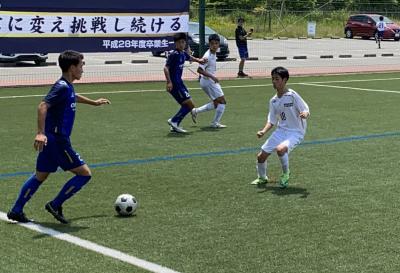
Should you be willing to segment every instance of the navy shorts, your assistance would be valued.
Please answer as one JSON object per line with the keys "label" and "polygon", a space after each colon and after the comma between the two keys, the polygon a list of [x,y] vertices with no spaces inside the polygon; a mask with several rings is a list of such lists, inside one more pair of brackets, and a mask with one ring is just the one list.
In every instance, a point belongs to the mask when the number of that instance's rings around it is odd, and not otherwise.
{"label": "navy shorts", "polygon": [[46,134],[47,138],[47,144],[44,148],[42,152],[40,152],[37,158],[36,170],[40,172],[56,172],[59,166],[65,171],[70,170],[76,168],[85,164],[84,160],[81,159],[79,154],[73,150],[69,138],[62,136],[58,136],[51,134]]}
{"label": "navy shorts", "polygon": [[383,39],[384,33],[384,31],[378,31],[378,37],[379,39]]}
{"label": "navy shorts", "polygon": [[191,98],[191,97],[188,90],[184,84],[183,83],[179,84],[177,84],[173,83],[173,88],[171,92],[171,94],[179,104],[181,104],[185,101]]}
{"label": "navy shorts", "polygon": [[248,53],[248,49],[246,44],[245,46],[239,46],[238,48],[239,54],[241,59],[247,59],[249,57]]}

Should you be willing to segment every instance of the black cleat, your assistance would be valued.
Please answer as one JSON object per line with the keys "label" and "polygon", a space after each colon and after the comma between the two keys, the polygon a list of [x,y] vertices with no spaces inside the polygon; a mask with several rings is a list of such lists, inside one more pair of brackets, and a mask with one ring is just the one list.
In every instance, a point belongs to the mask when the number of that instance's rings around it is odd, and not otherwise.
{"label": "black cleat", "polygon": [[64,215],[63,214],[61,205],[58,209],[54,209],[50,202],[49,202],[45,205],[45,209],[54,216],[54,218],[58,220],[60,222],[64,224],[68,224],[69,222],[69,221],[65,219]]}
{"label": "black cleat", "polygon": [[242,77],[248,77],[250,76],[242,71],[239,71],[237,75],[239,78]]}
{"label": "black cleat", "polygon": [[16,221],[22,223],[26,223],[34,221],[32,220],[27,218],[25,214],[23,212],[19,213],[14,212],[10,210],[7,214],[8,219]]}

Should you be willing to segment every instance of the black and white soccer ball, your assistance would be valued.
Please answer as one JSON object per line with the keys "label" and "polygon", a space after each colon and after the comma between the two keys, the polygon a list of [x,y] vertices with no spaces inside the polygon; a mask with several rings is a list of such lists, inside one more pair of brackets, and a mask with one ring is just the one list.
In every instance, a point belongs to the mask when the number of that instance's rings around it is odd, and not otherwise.
{"label": "black and white soccer ball", "polygon": [[138,203],[135,197],[129,194],[122,194],[117,197],[117,198],[114,205],[115,207],[116,212],[121,216],[130,216],[134,214],[138,206]]}

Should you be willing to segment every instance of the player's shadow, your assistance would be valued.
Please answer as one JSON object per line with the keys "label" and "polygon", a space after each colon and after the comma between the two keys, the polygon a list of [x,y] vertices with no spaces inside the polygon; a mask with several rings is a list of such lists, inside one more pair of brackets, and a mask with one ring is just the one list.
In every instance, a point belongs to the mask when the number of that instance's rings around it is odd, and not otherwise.
{"label": "player's shadow", "polygon": [[[96,218],[109,217],[109,215],[101,214],[98,215],[94,215],[84,216],[68,219],[70,220],[70,224],[63,224],[55,222],[41,222],[35,221],[34,223],[44,227],[44,228],[48,228],[53,229],[58,232],[64,233],[68,233],[66,234],[77,232],[81,230],[88,229],[89,227],[84,226],[80,226],[74,225],[74,221],[82,220],[83,219]],[[34,235],[33,239],[38,239],[46,237],[51,235],[45,234],[39,234],[35,236]]]}
{"label": "player's shadow", "polygon": [[201,126],[203,127],[199,127],[200,131],[205,132],[217,132],[223,129],[219,129],[208,126]]}
{"label": "player's shadow", "polygon": [[99,214],[97,215],[90,215],[78,217],[70,219],[68,219],[72,222],[79,220],[85,219],[96,218],[100,218],[109,217],[109,215],[103,214]]}
{"label": "player's shadow", "polygon": [[193,134],[190,132],[185,133],[169,132],[167,135],[168,138],[184,138],[191,135]]}
{"label": "player's shadow", "polygon": [[[90,227],[82,226],[78,226],[71,224],[66,225],[64,224],[59,223],[41,222],[35,222],[35,223],[40,225],[39,229],[44,228],[55,230],[56,232],[69,234],[77,232],[81,230],[87,229]],[[32,237],[34,239],[40,239],[56,235],[54,234],[41,233]]]}
{"label": "player's shadow", "polygon": [[136,218],[136,214],[135,214],[128,216],[114,215],[114,217],[122,220],[131,220],[135,218]]}
{"label": "player's shadow", "polygon": [[287,187],[289,188],[281,189],[276,183],[275,185],[269,184],[265,185],[257,186],[258,192],[259,193],[271,192],[273,194],[280,196],[295,195],[299,195],[299,198],[307,198],[310,194],[307,189],[299,187],[291,186]]}

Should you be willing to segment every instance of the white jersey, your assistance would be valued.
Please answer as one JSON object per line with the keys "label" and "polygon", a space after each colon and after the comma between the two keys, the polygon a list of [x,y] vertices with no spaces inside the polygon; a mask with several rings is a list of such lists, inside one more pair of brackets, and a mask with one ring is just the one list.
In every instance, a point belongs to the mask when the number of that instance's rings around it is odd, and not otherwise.
{"label": "white jersey", "polygon": [[383,31],[385,30],[387,26],[385,22],[383,21],[378,21],[376,25],[378,31]]}
{"label": "white jersey", "polygon": [[[210,74],[214,76],[215,76],[216,72],[216,63],[217,59],[216,54],[212,54],[209,49],[203,56],[204,59],[205,57],[208,61],[204,64],[200,64],[199,67],[206,71]],[[210,79],[208,78],[203,75],[200,76],[205,79]]]}
{"label": "white jersey", "polygon": [[298,132],[305,136],[307,125],[306,119],[299,118],[300,112],[309,112],[309,108],[306,102],[302,99],[298,93],[291,89],[287,89],[289,90],[280,98],[276,95],[272,97],[269,103],[269,107],[268,122],[275,125],[279,128],[289,131]]}

